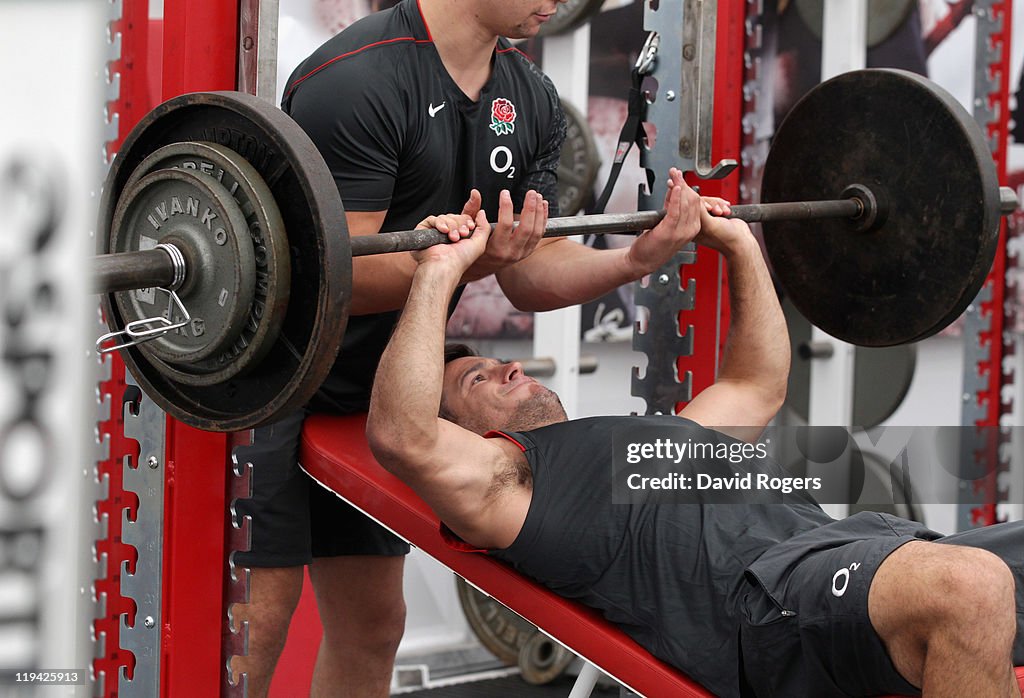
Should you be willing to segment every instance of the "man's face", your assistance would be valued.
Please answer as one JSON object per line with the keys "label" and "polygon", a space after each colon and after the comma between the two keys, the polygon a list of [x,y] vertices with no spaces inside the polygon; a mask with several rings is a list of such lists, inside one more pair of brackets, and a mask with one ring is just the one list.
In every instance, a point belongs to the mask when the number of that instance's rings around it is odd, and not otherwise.
{"label": "man's face", "polygon": [[553,17],[558,7],[568,0],[489,0],[478,5],[479,20],[491,28],[494,34],[505,36],[511,39],[523,39],[535,36],[542,25]]}
{"label": "man's face", "polygon": [[449,362],[445,368],[442,396],[442,410],[445,416],[464,428],[479,434],[492,430],[523,431],[566,420],[566,414],[556,394],[533,379],[526,376],[518,362],[502,363],[494,359],[479,357],[463,357]]}

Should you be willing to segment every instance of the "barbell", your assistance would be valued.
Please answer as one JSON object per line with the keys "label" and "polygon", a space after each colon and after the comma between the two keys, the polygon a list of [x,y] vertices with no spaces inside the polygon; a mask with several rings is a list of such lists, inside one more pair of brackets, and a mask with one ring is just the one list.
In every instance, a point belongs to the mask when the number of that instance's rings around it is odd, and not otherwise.
{"label": "barbell", "polygon": [[[101,349],[119,348],[130,371],[149,396],[175,418],[204,430],[233,431],[268,423],[305,404],[320,386],[337,357],[348,317],[354,256],[420,249],[448,240],[432,229],[350,237],[334,179],[319,152],[301,128],[278,108],[240,92],[184,94],[153,109],[128,135],[108,174],[101,199],[99,253],[91,264],[111,333],[100,338]],[[983,285],[998,243],[1000,216],[1016,209],[1016,196],[1000,186],[983,132],[956,100],[928,80],[899,70],[864,70],[841,75],[809,91],[779,127],[764,168],[761,204],[732,206],[732,217],[762,222],[768,259],[782,288],[810,321],[838,338],[870,347],[917,341],[943,329],[965,309]],[[662,212],[551,218],[544,236],[640,232],[657,224]]]}

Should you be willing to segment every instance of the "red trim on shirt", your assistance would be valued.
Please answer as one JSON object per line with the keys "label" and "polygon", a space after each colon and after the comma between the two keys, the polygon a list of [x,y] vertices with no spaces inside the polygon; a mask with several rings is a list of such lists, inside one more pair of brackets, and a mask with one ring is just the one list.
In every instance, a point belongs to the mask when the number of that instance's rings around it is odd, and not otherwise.
{"label": "red trim on shirt", "polygon": [[492,430],[485,433],[484,438],[502,437],[515,444],[521,451],[525,453],[527,449],[524,445],[504,432]]}
{"label": "red trim on shirt", "polygon": [[532,62],[532,59],[526,54],[514,46],[504,49],[500,49],[496,50],[496,53],[501,54],[511,52],[516,52],[518,53],[528,60]]}
{"label": "red trim on shirt", "polygon": [[[440,532],[444,541],[447,546],[457,551],[473,553],[487,553],[488,550],[475,547],[463,540],[452,531],[442,522],[439,523]],[[485,433],[483,438],[490,438],[501,437],[513,443],[523,452],[527,450],[525,446],[513,437],[501,431],[492,430]]]}
{"label": "red trim on shirt", "polygon": [[431,43],[424,40],[419,40],[414,37],[398,37],[369,44],[362,47],[335,57],[319,66],[296,80],[288,89],[285,96],[290,95],[298,85],[307,79],[335,62],[374,47],[398,42],[411,41],[418,43]]}
{"label": "red trim on shirt", "polygon": [[439,525],[440,533],[445,544],[456,551],[468,553],[487,553],[487,550],[474,547],[463,540],[453,532],[442,522]]}
{"label": "red trim on shirt", "polygon": [[417,7],[421,17],[424,26],[427,32],[428,40],[433,41],[431,32],[424,15],[422,9],[421,4],[421,0],[417,0]]}
{"label": "red trim on shirt", "polygon": [[[441,535],[446,545],[456,551],[472,553],[487,553],[488,550],[475,547],[463,540],[452,531],[441,521],[439,526]],[[502,437],[518,446],[521,451],[526,452],[526,447],[514,438],[502,432],[493,430],[484,434],[484,438]]]}

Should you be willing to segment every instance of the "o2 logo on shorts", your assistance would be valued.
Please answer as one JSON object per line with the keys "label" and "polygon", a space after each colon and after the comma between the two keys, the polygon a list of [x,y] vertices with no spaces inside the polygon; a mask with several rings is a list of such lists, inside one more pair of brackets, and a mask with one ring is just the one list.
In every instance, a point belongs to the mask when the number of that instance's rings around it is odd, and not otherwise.
{"label": "o2 logo on shorts", "polygon": [[844,595],[848,587],[851,571],[855,571],[860,568],[860,563],[854,562],[849,567],[840,568],[834,575],[832,579],[831,590],[832,595],[838,598]]}
{"label": "o2 logo on shorts", "polygon": [[513,164],[513,156],[512,151],[506,146],[502,145],[494,148],[491,153],[490,158],[490,165],[493,171],[498,174],[507,174],[507,179],[514,179],[516,168]]}

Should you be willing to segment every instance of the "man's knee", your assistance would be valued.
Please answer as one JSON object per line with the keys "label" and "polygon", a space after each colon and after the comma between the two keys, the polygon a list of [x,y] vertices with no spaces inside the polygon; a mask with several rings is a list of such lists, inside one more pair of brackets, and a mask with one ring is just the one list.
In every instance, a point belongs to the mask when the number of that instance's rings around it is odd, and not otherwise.
{"label": "man's knee", "polygon": [[393,604],[379,606],[372,612],[353,614],[346,617],[321,617],[324,635],[321,650],[341,661],[351,660],[357,658],[362,662],[377,658],[383,661],[392,661],[399,648],[405,629],[406,611],[405,603],[400,599]]}
{"label": "man's knee", "polygon": [[930,543],[918,543],[903,556],[900,549],[893,554],[891,566],[879,570],[879,581],[884,585],[898,584],[899,590],[881,588],[879,597],[872,596],[873,616],[886,616],[882,626],[896,630],[895,634],[910,635],[918,642],[928,644],[939,633],[950,638],[969,638],[969,629],[985,626],[985,633],[978,633],[975,641],[1011,642],[1015,631],[1015,583],[1011,572],[1005,563],[995,555],[981,549]]}
{"label": "man's knee", "polygon": [[[937,553],[936,563],[926,568],[933,573],[923,577],[925,592],[922,596],[918,610],[933,631],[944,632],[952,639],[984,644],[988,641],[999,644],[1012,642],[1016,630],[1014,590],[1014,578],[1007,564],[989,552],[973,548],[960,548],[954,551],[948,551],[953,546],[938,546],[946,550]],[[972,627],[983,632],[971,632]]]}
{"label": "man's knee", "polygon": [[974,548],[960,548],[942,564],[938,565],[936,589],[924,603],[933,610],[936,622],[949,628],[958,629],[964,624],[976,625],[989,625],[987,635],[1012,638],[1015,627],[1015,610],[1014,579],[1010,570],[1002,560],[988,551]]}
{"label": "man's knee", "polygon": [[360,619],[363,624],[362,631],[368,640],[368,644],[379,652],[392,655],[396,652],[404,634],[406,618],[406,606],[404,600],[400,597],[395,599],[385,607],[379,607],[375,620],[370,620],[365,617]]}
{"label": "man's knee", "polygon": [[333,644],[343,645],[352,643],[375,652],[392,653],[396,650],[404,632],[406,613],[402,584],[404,559],[370,556],[359,558],[319,558],[314,564],[311,572],[326,640]]}

